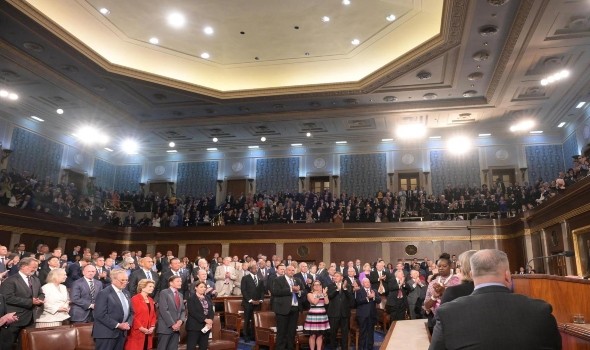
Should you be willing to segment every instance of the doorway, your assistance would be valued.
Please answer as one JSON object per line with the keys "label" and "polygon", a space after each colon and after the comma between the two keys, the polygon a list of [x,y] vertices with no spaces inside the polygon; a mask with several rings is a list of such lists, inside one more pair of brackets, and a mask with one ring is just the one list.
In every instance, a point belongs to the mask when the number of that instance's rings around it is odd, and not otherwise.
{"label": "doorway", "polygon": [[251,191],[248,191],[248,181],[245,179],[238,179],[236,180],[227,180],[226,191],[226,196],[230,194],[231,193],[234,198],[234,199],[238,199],[242,193],[243,194],[245,195]]}
{"label": "doorway", "polygon": [[154,182],[149,184],[149,192],[151,192],[155,195],[157,193],[159,194],[160,198],[168,194],[169,185],[168,182]]}
{"label": "doorway", "polygon": [[313,193],[321,193],[325,190],[330,191],[330,177],[328,176],[313,176],[315,177],[310,177],[310,191]]}
{"label": "doorway", "polygon": [[514,185],[516,180],[515,172],[515,168],[503,168],[501,169],[492,169],[492,175],[491,179],[492,183],[503,183],[506,188],[510,185],[508,184]]}
{"label": "doorway", "polygon": [[398,190],[400,191],[404,191],[413,190],[419,188],[420,185],[419,180],[419,174],[420,173],[417,172],[413,173],[400,173],[398,176]]}
{"label": "doorway", "polygon": [[69,170],[68,173],[68,181],[69,183],[73,183],[77,189],[81,192],[85,190],[84,185],[85,175],[81,173],[79,173],[75,171]]}

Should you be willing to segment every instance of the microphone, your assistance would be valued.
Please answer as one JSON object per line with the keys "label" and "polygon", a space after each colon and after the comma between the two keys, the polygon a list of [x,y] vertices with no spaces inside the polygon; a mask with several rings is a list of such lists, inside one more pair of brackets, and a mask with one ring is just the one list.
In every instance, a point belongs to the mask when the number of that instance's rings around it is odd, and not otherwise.
{"label": "microphone", "polygon": [[529,266],[531,262],[537,259],[541,259],[557,257],[562,257],[560,256],[567,257],[571,257],[575,256],[575,253],[572,251],[564,251],[559,253],[546,256],[535,257],[529,260],[526,265]]}

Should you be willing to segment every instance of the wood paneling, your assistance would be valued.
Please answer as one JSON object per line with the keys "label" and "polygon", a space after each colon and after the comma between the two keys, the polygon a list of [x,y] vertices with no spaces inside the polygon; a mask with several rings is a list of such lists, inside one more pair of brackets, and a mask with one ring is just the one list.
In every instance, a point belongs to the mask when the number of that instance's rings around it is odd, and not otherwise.
{"label": "wood paneling", "polygon": [[323,244],[319,242],[311,243],[285,243],[283,249],[284,255],[283,257],[285,260],[288,255],[291,255],[293,259],[299,262],[303,261],[319,263],[323,257]]}
{"label": "wood paneling", "polygon": [[562,339],[562,350],[590,350],[590,333],[588,329],[585,325],[564,324],[560,324],[559,327]]}
{"label": "wood paneling", "polygon": [[126,249],[126,246],[122,244],[118,244],[106,242],[97,242],[96,246],[95,251],[106,257],[110,254],[111,251],[117,251],[120,255],[122,251]]}
{"label": "wood paneling", "polygon": [[0,230],[0,245],[6,246],[10,252],[11,249],[12,251],[12,247],[9,247],[12,234],[12,231],[2,230]]}
{"label": "wood paneling", "polygon": [[74,247],[79,245],[81,248],[81,252],[83,251],[87,244],[87,240],[71,239],[71,238],[66,240],[66,244],[65,247],[61,247],[63,250],[63,254],[67,254],[69,259],[70,258]]}
{"label": "wood paneling", "polygon": [[471,245],[469,241],[443,241],[443,252],[445,252],[451,255],[456,255],[457,257],[462,253],[466,251],[471,249]]}
{"label": "wood paneling", "polygon": [[147,249],[147,245],[146,244],[142,244],[134,243],[135,244],[131,244],[128,246],[128,250],[133,251],[140,251],[142,252],[142,256],[144,257]]}
{"label": "wood paneling", "polygon": [[221,254],[222,248],[222,244],[187,244],[186,249],[186,254],[192,262],[198,255],[208,260],[206,261],[211,261],[215,253]]}
{"label": "wood paneling", "polygon": [[508,257],[511,270],[515,271],[519,269],[519,267],[525,267],[526,261],[525,251],[524,244],[524,237],[518,237],[510,239],[499,241],[500,249],[506,253]]}
{"label": "wood paneling", "polygon": [[335,242],[330,244],[330,254],[332,263],[342,260],[346,260],[344,261],[359,259],[363,262],[374,262],[377,258],[381,257],[382,248],[380,243],[368,242],[340,243]]}
{"label": "wood paneling", "polygon": [[172,251],[173,256],[178,257],[178,254],[179,248],[178,244],[157,244],[156,247],[156,252],[161,252],[165,256],[167,251]]}
{"label": "wood paneling", "polygon": [[54,248],[58,245],[59,239],[60,238],[56,237],[44,236],[26,233],[21,234],[20,242],[26,244],[26,251],[35,253],[38,244],[47,244],[50,250]]}
{"label": "wood paneling", "polygon": [[270,259],[272,255],[276,255],[276,244],[272,243],[263,243],[259,244],[253,243],[232,243],[229,247],[229,255],[232,256],[236,255],[241,258],[245,255],[254,256],[255,258],[258,254],[262,254],[266,256]]}

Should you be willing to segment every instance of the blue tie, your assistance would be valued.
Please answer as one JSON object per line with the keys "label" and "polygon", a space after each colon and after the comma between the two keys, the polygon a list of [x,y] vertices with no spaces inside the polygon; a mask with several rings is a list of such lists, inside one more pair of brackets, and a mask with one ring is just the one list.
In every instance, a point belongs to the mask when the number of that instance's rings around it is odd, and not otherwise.
{"label": "blue tie", "polygon": [[121,302],[123,307],[124,315],[123,322],[127,322],[126,321],[128,318],[129,309],[129,305],[127,299],[122,291],[118,291],[117,293],[119,298]]}
{"label": "blue tie", "polygon": [[[298,306],[297,295],[297,293],[293,292],[292,295],[292,306]],[[291,287],[292,289],[294,285],[294,283],[293,279],[289,279],[289,283]]]}

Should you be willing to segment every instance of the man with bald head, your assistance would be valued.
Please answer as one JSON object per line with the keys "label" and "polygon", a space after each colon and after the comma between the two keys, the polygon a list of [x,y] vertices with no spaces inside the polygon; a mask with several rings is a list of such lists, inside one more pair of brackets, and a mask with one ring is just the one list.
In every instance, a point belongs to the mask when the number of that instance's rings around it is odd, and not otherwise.
{"label": "man with bald head", "polygon": [[293,350],[294,347],[297,322],[300,311],[302,311],[302,300],[306,299],[306,294],[303,282],[294,276],[295,272],[295,267],[291,266],[284,267],[281,263],[278,268],[278,272],[284,269],[285,274],[278,277],[272,282],[271,288],[273,299],[273,310],[276,314],[277,332],[276,349],[283,349]]}
{"label": "man with bald head", "polygon": [[69,312],[71,317],[70,320],[73,323],[88,323],[93,322],[94,318],[93,319],[94,306],[97,295],[103,288],[103,284],[99,281],[95,279],[96,272],[96,267],[92,265],[87,265],[82,269],[83,277],[75,281],[72,285],[70,292],[70,297],[71,303]]}
{"label": "man with bald head", "polygon": [[509,289],[511,285],[511,274],[507,256],[504,252],[493,249],[480,250],[472,256],[470,261],[475,288],[472,294],[441,305],[437,311],[438,319],[433,332],[430,350],[459,349],[473,348],[482,349],[562,349],[561,337],[550,305],[544,301],[513,293]]}

